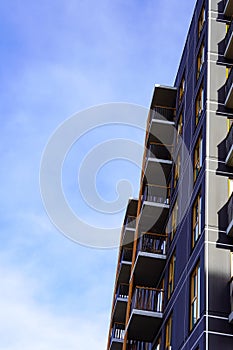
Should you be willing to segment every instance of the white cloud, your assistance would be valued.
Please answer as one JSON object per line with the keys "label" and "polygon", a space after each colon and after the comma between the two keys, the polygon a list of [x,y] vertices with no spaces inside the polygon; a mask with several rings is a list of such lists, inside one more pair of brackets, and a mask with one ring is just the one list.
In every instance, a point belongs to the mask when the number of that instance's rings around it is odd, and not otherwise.
{"label": "white cloud", "polygon": [[98,314],[94,311],[89,315],[89,319],[78,315],[64,315],[54,311],[49,304],[43,304],[39,302],[37,296],[41,287],[36,277],[30,278],[21,271],[8,266],[1,266],[0,271],[1,288],[0,291],[0,348],[6,350],[17,350],[21,349],[28,350],[52,350],[50,349],[63,350],[92,349],[99,350],[105,348],[106,344],[106,332],[107,316],[104,314]]}

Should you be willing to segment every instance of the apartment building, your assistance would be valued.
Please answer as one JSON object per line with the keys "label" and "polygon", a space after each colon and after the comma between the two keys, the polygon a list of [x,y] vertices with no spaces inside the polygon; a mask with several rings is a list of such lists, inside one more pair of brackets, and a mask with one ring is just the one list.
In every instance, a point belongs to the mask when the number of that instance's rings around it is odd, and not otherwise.
{"label": "apartment building", "polygon": [[108,341],[107,350],[193,350],[216,349],[233,350],[233,344],[233,125],[233,68],[233,0],[198,0],[196,4],[174,85],[170,87],[155,85],[148,118],[139,195],[138,199],[129,200],[122,229]]}

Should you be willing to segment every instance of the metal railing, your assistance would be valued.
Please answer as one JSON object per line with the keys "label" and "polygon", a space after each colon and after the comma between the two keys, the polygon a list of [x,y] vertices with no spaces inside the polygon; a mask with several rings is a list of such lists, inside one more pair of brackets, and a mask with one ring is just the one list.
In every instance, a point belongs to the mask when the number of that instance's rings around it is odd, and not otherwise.
{"label": "metal railing", "polygon": [[133,340],[130,340],[128,344],[127,345],[127,350],[152,350],[152,345],[151,343],[141,342]]}
{"label": "metal railing", "polygon": [[174,108],[158,107],[156,107],[152,109],[150,115],[150,121],[151,123],[152,119],[159,120],[170,121],[174,121],[175,115],[176,112]]}
{"label": "metal railing", "polygon": [[166,253],[166,248],[167,236],[154,233],[144,233],[139,239],[137,247],[137,254],[139,251],[165,255]]}
{"label": "metal railing", "polygon": [[128,297],[129,289],[129,285],[127,284],[122,284],[124,283],[120,284],[117,290],[116,295],[116,299],[118,298],[127,299]]}
{"label": "metal railing", "polygon": [[164,291],[161,289],[150,288],[140,287],[136,286],[132,299],[131,304],[131,310],[134,309],[149,311],[158,312],[163,312],[163,301]]}
{"label": "metal railing", "polygon": [[230,72],[227,79],[225,87],[225,98],[226,98],[230,90],[233,83],[233,70],[231,67]]}
{"label": "metal railing", "polygon": [[144,190],[142,197],[142,203],[143,205],[144,201],[152,202],[156,203],[169,205],[170,203],[170,189],[169,187],[146,184]]}
{"label": "metal railing", "polygon": [[133,262],[132,261],[132,249],[128,248],[123,248],[122,251],[121,257],[121,261]]}
{"label": "metal railing", "polygon": [[125,329],[125,325],[121,323],[115,323],[112,329],[111,336],[112,340],[113,339],[123,340],[124,338]]}
{"label": "metal railing", "polygon": [[230,224],[233,219],[233,193],[232,193],[227,203],[227,219],[228,221],[227,220],[228,225]]}
{"label": "metal railing", "polygon": [[225,38],[225,47],[227,47],[229,41],[233,31],[233,20],[232,20],[227,31]]}
{"label": "metal railing", "polygon": [[148,145],[147,152],[147,158],[151,157],[151,158],[155,157],[159,159],[170,160],[172,159],[173,147],[173,145],[168,145],[160,143],[152,142]]}
{"label": "metal railing", "polygon": [[233,144],[233,122],[232,124],[226,138],[226,157],[229,152]]}

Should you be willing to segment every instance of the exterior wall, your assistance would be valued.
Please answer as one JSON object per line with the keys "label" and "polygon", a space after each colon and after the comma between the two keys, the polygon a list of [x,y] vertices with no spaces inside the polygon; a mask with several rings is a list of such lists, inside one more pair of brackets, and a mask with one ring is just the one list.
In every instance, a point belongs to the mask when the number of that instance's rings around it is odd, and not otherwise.
{"label": "exterior wall", "polygon": [[225,160],[226,156],[225,152],[224,141],[227,135],[227,117],[233,118],[233,113],[229,115],[227,110],[224,105],[225,97],[224,87],[226,80],[226,66],[227,62],[224,57],[225,45],[224,40],[226,33],[226,19],[223,14],[224,5],[222,1],[214,0],[210,0],[208,48],[208,83],[207,106],[207,132],[206,136],[207,140],[206,161],[206,207],[205,225],[206,243],[206,271],[208,271],[206,283],[207,295],[206,293],[207,337],[207,344],[206,349],[221,348],[232,350],[233,342],[233,327],[228,322],[228,317],[230,313],[229,281],[231,276],[230,261],[230,252],[233,248],[231,239],[227,237],[225,232],[226,226],[226,212],[223,213],[223,221],[221,218],[222,209],[228,200],[228,174],[229,170],[225,165]]}

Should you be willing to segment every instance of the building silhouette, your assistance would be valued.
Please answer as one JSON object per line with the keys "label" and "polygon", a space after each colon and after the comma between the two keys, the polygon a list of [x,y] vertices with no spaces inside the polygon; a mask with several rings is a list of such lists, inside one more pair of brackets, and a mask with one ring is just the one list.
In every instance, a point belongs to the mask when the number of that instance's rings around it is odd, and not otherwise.
{"label": "building silhouette", "polygon": [[155,86],[148,117],[139,198],[129,200],[122,229],[113,301],[107,350],[233,350],[233,169],[233,129],[231,121],[233,117],[233,23],[233,0],[198,0],[196,5],[175,81],[174,87]]}

